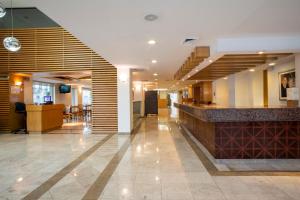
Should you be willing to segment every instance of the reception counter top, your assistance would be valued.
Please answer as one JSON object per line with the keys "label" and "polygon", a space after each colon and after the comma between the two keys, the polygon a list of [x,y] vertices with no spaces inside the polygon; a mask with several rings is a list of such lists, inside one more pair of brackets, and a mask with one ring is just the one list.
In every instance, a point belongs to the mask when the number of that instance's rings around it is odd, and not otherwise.
{"label": "reception counter top", "polygon": [[300,158],[300,108],[276,107],[262,108],[227,108],[214,106],[187,104],[174,104],[179,110],[180,124],[187,130],[217,159],[247,159],[270,158],[274,159],[281,158],[281,159]]}
{"label": "reception counter top", "polygon": [[62,126],[63,122],[63,113],[64,105],[62,104],[56,104],[52,105],[26,105],[27,119],[27,130],[31,133],[42,133],[59,128]]}
{"label": "reception counter top", "polygon": [[233,108],[229,107],[224,107],[212,105],[179,104],[175,103],[175,107],[179,108],[184,111],[188,113],[201,120],[211,122],[235,122],[266,121],[300,121],[300,107],[295,108],[283,107],[237,107]]}

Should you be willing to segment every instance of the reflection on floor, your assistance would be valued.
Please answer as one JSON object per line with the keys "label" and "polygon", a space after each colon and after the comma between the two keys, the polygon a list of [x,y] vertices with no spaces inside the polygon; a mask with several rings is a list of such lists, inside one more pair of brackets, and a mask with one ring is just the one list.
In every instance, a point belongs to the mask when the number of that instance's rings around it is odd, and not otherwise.
{"label": "reflection on floor", "polygon": [[114,200],[121,199],[188,200],[205,200],[209,199],[220,200],[268,200],[298,200],[300,195],[300,177],[288,176],[211,176],[181,133],[173,118],[169,118],[169,110],[160,110],[158,117],[152,116],[143,121],[139,130],[135,136],[124,135],[64,134],[20,135],[0,135],[0,199],[47,199],[51,200],[62,199],[93,199]]}
{"label": "reflection on floor", "polygon": [[91,123],[87,121],[77,120],[73,120],[69,122],[64,122],[62,128],[55,130],[49,132],[49,134],[90,134],[91,132]]}

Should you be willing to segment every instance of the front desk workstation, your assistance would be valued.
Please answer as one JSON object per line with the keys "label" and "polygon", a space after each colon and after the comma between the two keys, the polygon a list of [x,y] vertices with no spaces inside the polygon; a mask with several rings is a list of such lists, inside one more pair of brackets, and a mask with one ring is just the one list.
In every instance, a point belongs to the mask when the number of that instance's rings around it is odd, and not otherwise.
{"label": "front desk workstation", "polygon": [[29,133],[46,133],[46,132],[60,128],[63,124],[63,113],[64,105],[62,104],[56,104],[52,105],[26,105],[27,119],[27,129]]}
{"label": "front desk workstation", "polygon": [[300,108],[278,107],[243,108],[236,108],[201,105],[189,104],[179,104],[175,103],[175,107],[179,108],[179,114],[181,125],[197,139],[210,153],[215,159],[289,159],[300,158]]}

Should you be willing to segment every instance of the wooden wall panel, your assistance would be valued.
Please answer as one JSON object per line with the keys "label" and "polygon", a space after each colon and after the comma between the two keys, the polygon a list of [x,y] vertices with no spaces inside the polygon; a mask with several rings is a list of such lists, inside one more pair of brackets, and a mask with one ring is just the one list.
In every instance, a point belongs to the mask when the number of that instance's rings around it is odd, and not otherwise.
{"label": "wooden wall panel", "polygon": [[6,133],[10,132],[9,113],[10,113],[9,104],[9,80],[0,79],[0,133]]}
{"label": "wooden wall panel", "polygon": [[[19,29],[15,30],[15,35],[20,41],[22,45],[22,49],[16,53],[7,52],[1,44],[0,49],[0,62],[1,68],[0,73],[11,73],[18,72],[29,73],[33,72],[72,71],[92,70],[93,116],[92,114],[93,128],[93,133],[112,133],[117,132],[117,69],[64,29],[59,27],[54,28],[24,29]],[[10,33],[8,30],[0,30],[0,38],[1,40]],[[1,87],[4,94],[9,87],[8,85],[4,85]],[[3,103],[2,108],[9,109],[8,99],[7,104]],[[2,130],[7,129],[4,127],[0,128]]]}

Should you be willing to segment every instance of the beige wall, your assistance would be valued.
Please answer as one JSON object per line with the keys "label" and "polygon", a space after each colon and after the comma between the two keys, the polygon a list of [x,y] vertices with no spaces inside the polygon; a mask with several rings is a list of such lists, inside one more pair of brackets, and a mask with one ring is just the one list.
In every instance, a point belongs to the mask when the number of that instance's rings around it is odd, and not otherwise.
{"label": "beige wall", "polygon": [[263,70],[257,68],[255,72],[244,71],[230,76],[227,80],[219,79],[213,82],[214,103],[223,106],[249,107],[256,106],[263,106]]}
{"label": "beige wall", "polygon": [[[229,80],[219,79],[213,82],[214,102],[215,103],[222,106],[228,106],[230,103],[230,94],[233,94],[230,90],[230,88],[234,87],[234,100],[235,106],[240,107],[249,107],[253,106],[258,107],[263,106],[263,66],[255,68],[255,72],[244,71],[234,75],[234,83],[230,82]],[[279,84],[278,73],[290,70],[295,68],[295,64],[294,60],[276,66],[272,68],[268,68],[268,89],[269,105],[272,106],[282,105],[286,105],[286,101],[279,101]],[[296,81],[300,79],[296,77]]]}
{"label": "beige wall", "polygon": [[33,104],[33,84],[32,77],[28,77],[28,78],[24,80],[24,103],[27,104]]}
{"label": "beige wall", "polygon": [[[55,103],[57,104],[72,105],[72,93],[69,93],[63,94],[59,92],[59,85],[61,84],[55,84]],[[72,86],[72,88],[77,88],[78,100],[78,105],[81,104],[82,104],[82,86]]]}
{"label": "beige wall", "polygon": [[213,82],[213,103],[217,103],[215,104],[223,106],[228,106],[229,104],[229,98],[228,81],[223,79],[219,79]]}

